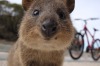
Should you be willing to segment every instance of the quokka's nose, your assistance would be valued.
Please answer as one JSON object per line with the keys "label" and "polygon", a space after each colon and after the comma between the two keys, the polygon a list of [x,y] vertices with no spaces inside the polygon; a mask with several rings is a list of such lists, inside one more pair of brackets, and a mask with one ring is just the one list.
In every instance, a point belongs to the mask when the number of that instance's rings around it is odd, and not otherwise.
{"label": "quokka's nose", "polygon": [[42,27],[42,31],[45,36],[49,37],[55,34],[57,30],[57,22],[56,22],[53,20],[47,20],[43,22]]}

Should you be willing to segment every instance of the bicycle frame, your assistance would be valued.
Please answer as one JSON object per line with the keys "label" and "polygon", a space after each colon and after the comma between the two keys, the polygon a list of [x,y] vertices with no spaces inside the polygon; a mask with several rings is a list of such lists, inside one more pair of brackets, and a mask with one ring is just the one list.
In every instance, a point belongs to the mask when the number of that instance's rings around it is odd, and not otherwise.
{"label": "bicycle frame", "polygon": [[[85,22],[84,29],[81,31],[84,31],[83,37],[83,39],[86,34],[87,44],[88,42],[88,48],[91,49],[92,45],[95,40],[94,38],[95,36],[95,32],[96,32],[95,30],[93,36],[89,30],[88,31],[86,20]],[[92,42],[90,44],[89,39],[88,33],[91,37],[92,38]]]}

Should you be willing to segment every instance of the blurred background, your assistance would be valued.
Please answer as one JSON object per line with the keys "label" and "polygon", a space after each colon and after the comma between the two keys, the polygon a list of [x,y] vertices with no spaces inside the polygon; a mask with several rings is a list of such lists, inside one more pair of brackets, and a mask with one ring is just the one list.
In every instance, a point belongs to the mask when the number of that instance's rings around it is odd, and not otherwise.
{"label": "blurred background", "polygon": [[0,0],[0,39],[2,39],[10,41],[16,41],[16,40],[18,37],[18,31],[19,25],[21,21],[23,14],[23,10],[21,4],[16,4],[16,2],[14,3],[9,2],[14,0],[9,0],[11,1],[7,0]]}
{"label": "blurred background", "polygon": [[[22,17],[24,13],[24,11],[22,7],[21,2],[23,0],[0,0],[0,52],[10,51],[9,50],[9,49],[16,40],[17,40],[18,36],[18,31]],[[74,19],[87,19],[94,18],[98,18],[98,20],[89,20],[87,25],[91,33],[93,33],[93,28],[95,27],[96,29],[100,30],[100,0],[75,0],[76,4],[75,2],[75,7],[74,11],[70,14],[71,16],[71,17],[73,24],[77,31],[78,31],[82,30],[84,26],[84,22],[82,21],[77,21]],[[94,38],[100,38],[100,31],[99,31],[96,33],[96,37]],[[88,44],[85,44],[85,49],[87,45]],[[89,40],[90,41],[91,41],[90,37]]]}

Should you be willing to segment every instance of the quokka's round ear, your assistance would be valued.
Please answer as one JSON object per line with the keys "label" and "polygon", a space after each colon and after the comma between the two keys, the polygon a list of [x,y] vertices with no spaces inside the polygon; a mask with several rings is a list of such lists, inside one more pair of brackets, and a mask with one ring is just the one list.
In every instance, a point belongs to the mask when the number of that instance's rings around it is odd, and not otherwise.
{"label": "quokka's round ear", "polygon": [[32,0],[22,0],[22,5],[25,11],[29,9],[28,8],[32,5],[30,4],[34,1]]}
{"label": "quokka's round ear", "polygon": [[74,9],[75,5],[75,0],[67,0],[67,6],[70,14]]}

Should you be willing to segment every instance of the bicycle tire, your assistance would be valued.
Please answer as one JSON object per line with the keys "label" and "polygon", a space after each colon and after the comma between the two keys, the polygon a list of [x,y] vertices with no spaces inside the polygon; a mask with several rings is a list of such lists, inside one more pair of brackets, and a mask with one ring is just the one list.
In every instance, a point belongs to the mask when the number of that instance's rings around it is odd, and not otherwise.
{"label": "bicycle tire", "polygon": [[[100,55],[97,56],[99,57],[95,57],[95,53],[97,52],[100,53],[100,39],[96,39],[92,45],[91,54],[94,61],[98,61],[100,57]],[[96,46],[96,42],[99,42],[99,46],[98,43]],[[98,48],[97,46],[98,44]]]}
{"label": "bicycle tire", "polygon": [[[80,33],[76,33],[75,35],[75,39],[73,41],[69,49],[69,53],[72,59],[77,60],[82,56],[84,49],[84,41],[83,37]],[[81,51],[80,53],[76,58],[73,54],[74,47],[78,48],[77,47],[79,46],[81,46]],[[81,38],[82,44],[76,43],[76,47],[75,45],[75,42],[74,41],[76,38],[76,36],[82,37]],[[76,41],[77,41],[78,40],[76,40]],[[77,53],[77,50],[76,51]]]}

